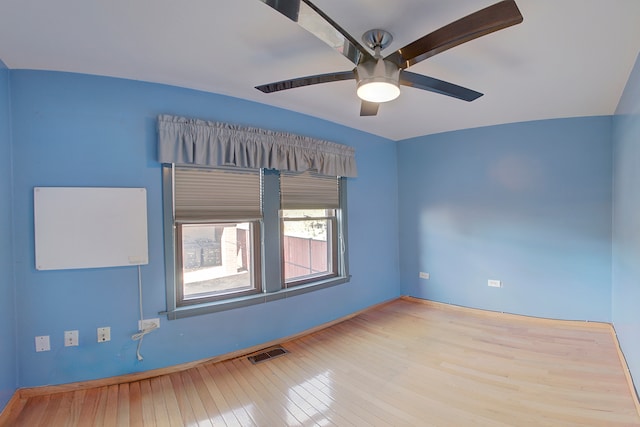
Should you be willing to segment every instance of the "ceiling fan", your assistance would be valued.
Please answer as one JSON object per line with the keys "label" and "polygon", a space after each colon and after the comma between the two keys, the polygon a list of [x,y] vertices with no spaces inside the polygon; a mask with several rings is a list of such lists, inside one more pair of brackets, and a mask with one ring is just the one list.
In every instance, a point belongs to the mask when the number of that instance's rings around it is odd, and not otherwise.
{"label": "ceiling fan", "polygon": [[468,101],[473,101],[484,94],[441,80],[407,71],[408,67],[458,45],[522,22],[523,18],[514,0],[504,0],[464,17],[426,35],[384,57],[380,54],[392,41],[392,35],[385,30],[375,29],[367,31],[362,37],[363,43],[375,53],[372,55],[348,33],[309,0],[260,0],[269,6],[296,22],[353,62],[356,66],[353,70],[297,78],[256,86],[261,92],[270,93],[305,86],[345,80],[357,80],[357,96],[362,100],[360,116],[375,116],[381,103],[395,99],[400,93],[399,85],[417,88]]}

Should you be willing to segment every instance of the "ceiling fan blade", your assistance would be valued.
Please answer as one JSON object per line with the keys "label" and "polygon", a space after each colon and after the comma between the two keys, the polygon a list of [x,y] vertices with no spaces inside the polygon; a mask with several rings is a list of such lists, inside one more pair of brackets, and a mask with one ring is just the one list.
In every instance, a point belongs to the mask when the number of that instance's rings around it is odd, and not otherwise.
{"label": "ceiling fan blade", "polygon": [[372,58],[371,54],[348,33],[309,0],[259,0],[261,1],[284,15],[301,26],[344,56],[356,65],[365,60]]}
{"label": "ceiling fan blade", "polygon": [[395,62],[399,67],[404,69],[421,61],[453,47],[491,33],[522,22],[523,18],[514,0],[505,0],[462,18],[443,27],[417,40],[389,55],[385,59]]}
{"label": "ceiling fan blade", "polygon": [[355,74],[353,70],[349,71],[315,75],[287,80],[256,86],[255,88],[265,93],[269,93],[317,84],[324,83],[346,80],[355,79]]}
{"label": "ceiling fan blade", "polygon": [[482,93],[444,81],[430,77],[402,70],[400,76],[399,84],[406,86],[412,87],[429,91],[456,98],[470,102],[482,96]]}
{"label": "ceiling fan blade", "polygon": [[364,101],[365,100],[361,101],[361,105],[360,116],[373,116],[377,115],[379,104],[374,102]]}

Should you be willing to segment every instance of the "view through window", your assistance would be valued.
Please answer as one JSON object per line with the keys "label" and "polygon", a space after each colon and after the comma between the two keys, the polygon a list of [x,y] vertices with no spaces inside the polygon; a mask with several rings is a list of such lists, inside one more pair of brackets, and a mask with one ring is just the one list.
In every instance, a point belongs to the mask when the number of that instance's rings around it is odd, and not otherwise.
{"label": "view through window", "polygon": [[252,266],[251,223],[247,222],[239,223],[207,224],[182,224],[182,259],[183,281],[183,295],[184,299],[200,298],[204,296],[229,293],[254,289],[252,282]]}
{"label": "view through window", "polygon": [[293,284],[307,282],[315,279],[337,275],[336,264],[332,255],[336,251],[335,222],[335,209],[289,209],[281,211],[283,244],[283,263],[285,284]]}

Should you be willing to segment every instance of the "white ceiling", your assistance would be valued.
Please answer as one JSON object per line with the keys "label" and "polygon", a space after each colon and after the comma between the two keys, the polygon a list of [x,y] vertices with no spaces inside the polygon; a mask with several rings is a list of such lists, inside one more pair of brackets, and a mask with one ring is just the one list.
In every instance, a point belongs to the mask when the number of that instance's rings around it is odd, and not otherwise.
{"label": "white ceiling", "polygon": [[[640,49],[640,0],[516,0],[525,22],[456,47],[411,67],[410,71],[446,80],[485,93],[483,97],[470,103],[404,86],[400,98],[381,106],[377,117],[360,117],[354,81],[330,83],[267,94],[257,91],[254,86],[284,79],[352,69],[354,64],[294,23],[258,0],[92,0],[0,0],[0,59],[11,69],[58,70],[126,78],[168,84],[238,97],[311,115],[395,140],[458,129],[538,119],[613,114]],[[392,45],[383,52],[387,54],[444,25],[498,1],[496,0],[315,0],[316,4],[358,40],[367,29],[383,28],[395,36]]]}

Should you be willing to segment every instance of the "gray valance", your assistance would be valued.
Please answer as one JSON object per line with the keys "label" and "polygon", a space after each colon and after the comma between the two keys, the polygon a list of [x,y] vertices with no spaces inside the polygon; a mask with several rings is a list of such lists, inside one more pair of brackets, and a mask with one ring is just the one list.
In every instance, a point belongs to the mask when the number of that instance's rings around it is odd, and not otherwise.
{"label": "gray valance", "polygon": [[308,170],[314,170],[323,175],[355,177],[357,173],[353,147],[293,134],[231,124],[165,115],[159,115],[158,120],[158,155],[160,163],[188,164],[214,167],[219,166],[235,166],[245,168],[264,168],[284,171],[301,172]]}

